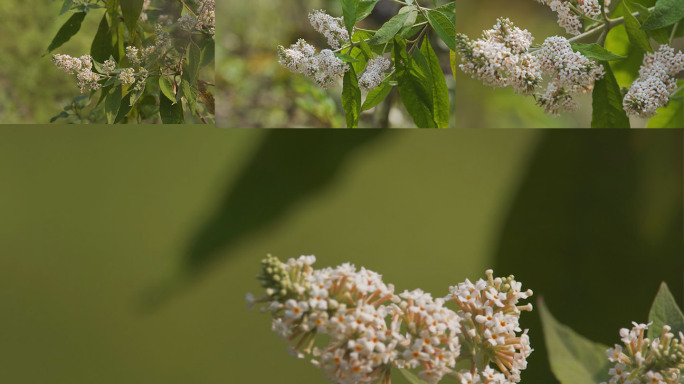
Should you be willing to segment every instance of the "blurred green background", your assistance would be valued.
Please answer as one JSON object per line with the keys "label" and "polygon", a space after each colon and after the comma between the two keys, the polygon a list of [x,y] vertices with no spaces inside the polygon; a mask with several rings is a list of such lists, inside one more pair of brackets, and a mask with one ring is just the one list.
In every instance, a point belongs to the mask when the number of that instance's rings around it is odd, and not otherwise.
{"label": "blurred green background", "polygon": [[[618,330],[633,321],[644,322],[660,281],[666,280],[679,303],[683,298],[682,132],[524,131],[357,131],[353,132],[233,130],[147,126],[95,131],[92,127],[3,129],[0,146],[0,375],[5,383],[325,383],[322,374],[307,362],[288,356],[284,343],[271,332],[268,314],[245,310],[245,292],[260,293],[256,279],[260,261],[268,252],[283,258],[317,254],[319,268],[348,261],[380,272],[401,291],[420,287],[438,296],[460,280],[479,278],[491,266],[497,275],[514,274],[539,297],[543,296],[556,318],[583,334],[608,345],[619,341]],[[536,312],[523,314],[522,326],[531,328],[533,354],[522,383],[551,383]]]}
{"label": "blurred green background", "polygon": [[[74,12],[69,12],[59,15],[63,0],[0,0],[0,14],[4,15],[0,28],[0,49],[2,53],[0,57],[0,121],[4,124],[46,124],[76,97],[80,95],[76,77],[55,67],[51,60],[52,54],[42,56],[57,32]],[[86,16],[79,32],[63,45],[53,52],[79,57],[90,52],[90,47],[104,10],[93,10]],[[213,81],[213,68],[203,68],[202,78]],[[192,123],[202,123],[197,117],[192,117]]]}

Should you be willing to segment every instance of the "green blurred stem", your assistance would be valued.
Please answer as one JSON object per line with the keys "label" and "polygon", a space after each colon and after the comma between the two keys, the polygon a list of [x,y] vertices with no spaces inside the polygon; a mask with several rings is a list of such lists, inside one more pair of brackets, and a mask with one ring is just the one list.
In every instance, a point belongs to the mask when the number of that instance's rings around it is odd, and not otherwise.
{"label": "green blurred stem", "polygon": [[681,21],[682,20],[678,21],[674,24],[671,34],[669,38],[669,45],[672,45],[672,43],[674,40],[676,31],[677,31],[679,24]]}
{"label": "green blurred stem", "polygon": [[[333,51],[333,53],[341,52],[342,51],[348,48],[353,48],[353,47],[358,45],[360,42],[352,42],[352,43],[345,45],[338,49]],[[362,41],[368,42],[372,39],[366,39]]]}
{"label": "green blurred stem", "polygon": [[[623,23],[624,23],[624,17],[623,16],[613,19],[607,19],[607,21],[583,33],[567,40],[570,42],[574,42],[607,30],[609,30]],[[636,17],[638,14],[638,12],[633,12],[632,15]],[[652,11],[655,7],[650,7],[648,11]]]}

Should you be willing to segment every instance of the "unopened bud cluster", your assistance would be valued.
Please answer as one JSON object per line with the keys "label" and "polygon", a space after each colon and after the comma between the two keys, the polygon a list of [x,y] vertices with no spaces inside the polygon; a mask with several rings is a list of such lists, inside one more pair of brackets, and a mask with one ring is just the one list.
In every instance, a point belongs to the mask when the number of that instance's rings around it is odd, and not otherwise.
{"label": "unopened bud cluster", "polygon": [[623,107],[628,115],[650,118],[657,113],[656,109],[667,104],[672,93],[677,87],[677,81],[674,76],[679,72],[684,70],[684,53],[680,52],[675,53],[674,49],[666,45],[661,45],[658,51],[653,53],[647,53],[644,58],[643,63],[639,71],[639,76],[632,84],[628,92],[623,99]]}
{"label": "unopened bud cluster", "polygon": [[[283,262],[269,255],[262,263],[262,270],[258,278],[266,294],[256,300],[251,294],[247,295],[248,304],[263,303],[262,311],[269,311],[273,317],[272,330],[289,343],[288,351],[294,356],[311,358],[313,364],[323,370],[327,378],[336,383],[347,384],[383,382],[390,383],[391,368],[420,369],[419,378],[434,384],[447,375],[463,383],[517,383],[531,351],[526,329],[523,333],[518,324],[520,311],[533,309],[531,304],[517,306],[518,301],[532,295],[531,290],[521,291],[521,284],[511,277],[494,279],[491,269],[487,271],[487,280],[480,279],[474,284],[468,280],[450,288],[450,294],[443,298],[435,298],[420,289],[395,294],[393,285],[384,283],[378,273],[346,263],[335,268],[314,269],[315,256],[303,256]],[[470,361],[469,368],[457,370],[456,364],[465,360]],[[452,301],[459,307],[456,312],[445,306]],[[326,335],[325,340],[320,340],[318,335]]]}
{"label": "unopened bud cluster", "polygon": [[558,115],[560,111],[572,111],[578,106],[572,98],[573,94],[581,94],[591,92],[595,82],[605,74],[602,66],[580,54],[573,51],[569,41],[563,37],[555,36],[547,38],[538,52],[529,53],[533,38],[530,33],[517,27],[507,18],[499,18],[493,29],[484,31],[482,39],[470,41],[467,36],[460,34],[456,36],[457,48],[462,55],[460,68],[474,78],[482,80],[484,84],[494,87],[512,86],[517,94],[533,94],[546,74],[550,79],[545,93],[535,94],[536,101],[549,114]]}
{"label": "unopened bud cluster", "polygon": [[634,321],[632,330],[626,328],[620,329],[620,334],[624,347],[618,344],[607,350],[608,360],[615,365],[609,370],[610,378],[607,384],[681,384],[684,380],[682,373],[684,369],[684,336],[680,331],[677,339],[671,331],[671,326],[664,325],[660,336],[651,340],[644,335],[645,331],[651,324],[638,324]]}
{"label": "unopened bud cluster", "polygon": [[[581,33],[582,25],[581,18],[584,17],[595,20],[599,19],[601,15],[601,8],[598,0],[537,0],[538,2],[548,6],[557,14],[558,18],[557,22],[562,27],[570,34],[577,35]],[[607,7],[611,1],[605,0],[605,6]]]}

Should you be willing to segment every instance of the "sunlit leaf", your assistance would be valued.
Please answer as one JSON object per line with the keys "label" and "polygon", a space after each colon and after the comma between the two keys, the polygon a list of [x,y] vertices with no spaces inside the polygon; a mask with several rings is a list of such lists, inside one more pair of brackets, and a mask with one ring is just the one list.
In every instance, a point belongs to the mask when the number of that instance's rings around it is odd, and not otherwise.
{"label": "sunlit leaf", "polygon": [[558,322],[552,315],[542,300],[538,300],[537,306],[541,318],[545,342],[552,371],[561,384],[577,384],[598,383],[602,381],[608,381],[609,376],[608,371],[610,364],[606,356],[607,346],[593,342],[578,334],[569,327]]}
{"label": "sunlit leaf", "polygon": [[680,332],[684,333],[684,316],[682,312],[668,288],[666,283],[662,282],[658,292],[654,300],[649,313],[649,321],[653,322],[647,331],[648,338],[652,340],[661,335],[663,325],[667,325],[671,327],[671,332],[676,335]]}

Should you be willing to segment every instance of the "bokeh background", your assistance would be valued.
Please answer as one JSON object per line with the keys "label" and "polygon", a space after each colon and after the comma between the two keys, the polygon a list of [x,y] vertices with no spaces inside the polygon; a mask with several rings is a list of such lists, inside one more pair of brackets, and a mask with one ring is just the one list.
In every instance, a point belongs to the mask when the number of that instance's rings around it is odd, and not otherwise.
{"label": "bokeh background", "polygon": [[[245,307],[245,292],[260,293],[256,279],[260,261],[268,252],[283,258],[315,253],[320,267],[349,262],[378,271],[399,290],[421,288],[440,296],[464,278],[478,279],[488,267],[498,275],[513,274],[547,303],[556,318],[589,338],[611,345],[619,340],[618,330],[633,321],[644,322],[660,281],[666,281],[680,304],[683,300],[682,132],[525,131],[367,131],[213,130],[200,127],[125,127],[115,130],[95,130],[91,127],[3,129],[0,151],[0,381],[13,384],[228,383],[324,384],[323,375],[306,361],[288,356],[284,343],[271,332],[269,316]],[[555,383],[548,370],[537,312],[523,314],[522,325],[529,328],[534,350],[522,383]]]}
{"label": "bokeh background", "polygon": [[[76,97],[80,95],[75,76],[66,73],[54,66],[51,60],[52,54],[42,56],[57,32],[74,12],[68,12],[59,16],[63,1],[59,0],[0,0],[0,12],[3,16],[0,25],[0,49],[2,53],[0,57],[0,124],[48,124],[51,118],[57,115]],[[90,47],[104,10],[93,10],[85,18],[79,32],[63,45],[53,52],[79,57],[90,52]],[[202,69],[202,78],[211,81],[214,77],[213,73],[214,69],[209,66]],[[186,116],[187,123],[202,124],[198,118]],[[63,119],[56,122],[64,123]]]}

